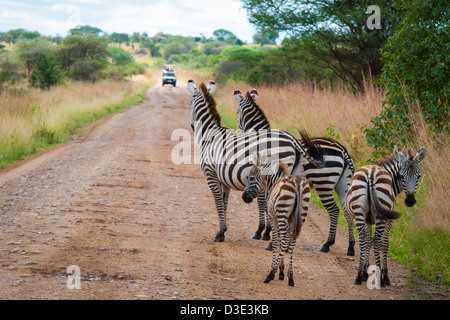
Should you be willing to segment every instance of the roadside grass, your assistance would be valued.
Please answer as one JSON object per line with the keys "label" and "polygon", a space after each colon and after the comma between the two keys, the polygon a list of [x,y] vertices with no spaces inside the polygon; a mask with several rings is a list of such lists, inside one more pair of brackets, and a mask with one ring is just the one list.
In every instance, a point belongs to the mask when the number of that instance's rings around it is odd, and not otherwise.
{"label": "roadside grass", "polygon": [[130,81],[115,81],[103,80],[95,84],[84,82],[74,82],[70,81],[63,85],[52,88],[47,91],[25,87],[0,92],[0,169],[5,167],[43,149],[56,144],[63,143],[74,134],[88,125],[94,123],[101,118],[109,114],[117,112],[128,106],[144,100],[143,90],[152,82],[149,78],[145,81],[138,82]]}

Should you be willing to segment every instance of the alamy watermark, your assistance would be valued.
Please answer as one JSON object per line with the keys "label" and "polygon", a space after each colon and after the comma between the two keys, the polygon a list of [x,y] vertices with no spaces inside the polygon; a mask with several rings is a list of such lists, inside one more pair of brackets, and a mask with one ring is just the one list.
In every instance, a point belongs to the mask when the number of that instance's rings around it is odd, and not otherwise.
{"label": "alamy watermark", "polygon": [[376,29],[381,29],[381,11],[378,5],[371,5],[367,8],[366,12],[367,14],[371,14],[366,21],[366,24],[367,28],[371,30]]}
{"label": "alamy watermark", "polygon": [[369,274],[367,281],[367,287],[372,290],[373,289],[381,289],[381,271],[379,267],[375,265],[371,265],[367,270],[368,276]]}
{"label": "alamy watermark", "polygon": [[67,288],[70,290],[76,289],[80,290],[81,288],[81,272],[80,268],[76,265],[72,265],[68,267],[66,271],[69,275],[67,278]]}

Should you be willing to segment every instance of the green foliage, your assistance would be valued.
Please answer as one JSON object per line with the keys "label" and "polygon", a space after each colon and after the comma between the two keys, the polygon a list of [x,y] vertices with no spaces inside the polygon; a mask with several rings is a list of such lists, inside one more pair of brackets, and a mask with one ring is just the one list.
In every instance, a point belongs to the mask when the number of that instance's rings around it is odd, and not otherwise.
{"label": "green foliage", "polygon": [[177,60],[177,55],[184,54],[197,47],[196,42],[188,38],[180,36],[171,36],[163,42],[162,46],[163,56],[165,60],[169,63],[176,62]]}
{"label": "green foliage", "polygon": [[382,60],[383,64],[383,72],[380,82],[386,92],[386,98],[383,111],[379,116],[372,119],[372,126],[365,129],[368,143],[375,148],[380,156],[391,150],[395,143],[405,145],[409,141],[414,141],[414,133],[412,127],[416,110],[424,115],[426,122],[432,130],[440,132],[449,132],[449,107],[448,94],[450,90],[450,57],[448,53],[450,49],[450,26],[448,18],[448,2],[444,0],[401,0],[397,4],[398,9],[404,12],[403,20],[383,51]]}
{"label": "green foliage", "polygon": [[62,77],[62,73],[60,68],[59,63],[54,53],[50,50],[48,51],[39,53],[34,57],[33,61],[34,69],[31,78],[31,84],[36,87],[43,89],[50,89],[50,87],[56,85],[61,81]]}
{"label": "green foliage", "polygon": [[[355,90],[363,89],[363,73],[372,73],[375,77],[381,73],[380,50],[392,33],[393,28],[399,23],[399,17],[396,9],[392,7],[393,0],[360,1],[337,1],[319,0],[315,1],[297,0],[288,1],[280,0],[243,0],[250,22],[263,31],[270,32],[284,33],[293,41],[300,41],[302,46],[297,46],[305,58],[299,66],[318,66],[320,70],[329,70],[342,80],[351,84]],[[366,22],[370,15],[365,12],[370,5],[378,5],[382,10],[382,29],[369,30],[366,26]]]}
{"label": "green foliage", "polygon": [[74,28],[69,30],[70,35],[75,35],[86,36],[90,35],[97,36],[104,32],[102,30],[96,27],[93,27],[89,25],[86,25],[82,26],[78,26]]}
{"label": "green foliage", "polygon": [[119,65],[123,65],[128,64],[134,62],[134,60],[130,53],[128,52],[123,49],[115,47],[109,47],[108,46],[107,51],[112,59],[114,64]]}
{"label": "green foliage", "polygon": [[218,81],[225,81],[228,79],[244,80],[251,84],[258,84],[260,83],[258,71],[254,68],[260,63],[264,56],[262,51],[251,48],[236,46],[224,50],[221,55],[221,60],[216,70],[216,76]]}
{"label": "green foliage", "polygon": [[119,45],[120,47],[122,43],[128,43],[129,41],[129,35],[125,33],[117,33],[115,32],[111,34],[110,38],[110,42],[118,43]]}
{"label": "green foliage", "polygon": [[92,36],[84,36],[72,35],[74,36],[69,36],[64,39],[62,46],[59,50],[59,54],[61,61],[62,68],[67,72],[70,77],[76,80],[89,80],[93,74],[100,74],[103,69],[107,67],[107,59],[108,55],[106,39]]}

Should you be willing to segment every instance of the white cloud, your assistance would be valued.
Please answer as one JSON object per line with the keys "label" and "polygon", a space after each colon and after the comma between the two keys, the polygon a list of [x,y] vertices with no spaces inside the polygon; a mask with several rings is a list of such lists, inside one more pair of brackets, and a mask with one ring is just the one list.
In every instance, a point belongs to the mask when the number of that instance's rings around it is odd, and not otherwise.
{"label": "white cloud", "polygon": [[245,41],[251,42],[256,29],[248,22],[245,10],[241,8],[242,2],[234,0],[146,0],[136,0],[131,2],[95,0],[45,0],[29,2],[25,1],[16,1],[0,0],[0,30],[6,30],[18,28],[24,28],[38,31],[44,34],[53,35],[65,35],[70,28],[67,22],[75,13],[68,12],[70,7],[79,7],[79,24],[88,24],[99,28],[107,32],[147,32],[151,35],[161,31],[166,33],[197,36],[201,33],[210,38],[213,31],[221,28],[229,30]]}

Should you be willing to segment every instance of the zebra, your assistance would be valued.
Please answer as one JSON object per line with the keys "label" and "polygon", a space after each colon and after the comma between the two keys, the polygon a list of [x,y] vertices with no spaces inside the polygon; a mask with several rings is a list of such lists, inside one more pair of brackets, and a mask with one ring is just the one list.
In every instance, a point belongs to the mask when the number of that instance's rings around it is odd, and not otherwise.
{"label": "zebra", "polygon": [[[363,280],[367,280],[367,269],[369,265],[369,253],[373,241],[376,264],[381,272],[381,286],[390,285],[387,264],[387,253],[389,245],[389,233],[393,220],[400,218],[401,213],[394,211],[396,196],[404,189],[405,195],[405,203],[409,208],[416,203],[415,195],[420,177],[420,163],[426,157],[426,149],[422,147],[414,157],[410,149],[403,153],[395,146],[392,155],[386,159],[379,161],[377,165],[364,165],[356,171],[346,198],[346,206],[349,213],[356,221],[356,227],[359,233],[360,257],[358,272],[355,283],[360,285]],[[372,241],[372,227],[375,223],[375,233]],[[380,255],[381,249],[383,257],[383,264],[381,268]]]}
{"label": "zebra", "polygon": [[278,266],[280,271],[279,276],[280,281],[284,279],[284,252],[289,252],[288,285],[294,286],[292,265],[293,251],[302,226],[305,221],[308,210],[311,192],[309,183],[307,179],[300,175],[288,175],[289,167],[282,162],[275,161],[270,159],[270,154],[256,152],[253,158],[253,165],[250,170],[249,177],[249,181],[242,196],[244,202],[249,203],[263,190],[267,189],[269,193],[267,204],[269,217],[273,231],[273,242],[272,251],[273,255],[271,268],[263,283],[267,283],[274,279]]}
{"label": "zebra", "polygon": [[250,168],[249,157],[254,151],[270,150],[270,153],[292,167],[292,171],[296,172],[299,168],[300,159],[304,158],[318,166],[323,165],[323,159],[320,148],[310,142],[306,132],[301,132],[306,142],[302,145],[289,133],[279,130],[265,130],[258,132],[238,133],[225,127],[221,124],[221,119],[216,107],[216,103],[212,95],[215,90],[215,82],[210,82],[207,86],[202,82],[198,91],[193,80],[189,80],[187,86],[192,96],[191,103],[191,125],[194,130],[194,134],[200,150],[199,161],[201,169],[206,177],[209,188],[213,194],[218,215],[220,228],[213,241],[220,242],[225,241],[225,234],[227,230],[226,217],[228,198],[231,189],[243,191],[247,183],[248,173]]}
{"label": "zebra", "polygon": [[[330,227],[327,241],[323,244],[320,250],[322,252],[329,252],[330,246],[335,243],[335,239],[339,214],[339,208],[336,203],[333,196],[333,189],[337,194],[343,208],[344,216],[348,225],[348,235],[349,243],[346,255],[353,256],[355,241],[353,233],[353,219],[347,213],[345,207],[345,197],[349,188],[355,169],[352,159],[345,147],[338,142],[332,139],[323,137],[310,138],[316,144],[320,145],[324,158],[324,166],[320,167],[315,167],[306,162],[302,162],[303,170],[305,176],[310,181],[311,187],[315,189],[320,199],[330,216]],[[260,107],[256,103],[259,93],[255,90],[246,93],[245,99],[240,90],[234,90],[234,97],[239,104],[238,115],[238,122],[244,132],[251,131],[263,127],[269,129],[270,124]],[[267,211],[265,208],[259,209],[259,227],[253,238],[257,239],[265,227],[264,222],[264,216]],[[267,227],[262,240],[270,240],[270,226],[267,222]],[[258,203],[263,202],[262,195],[258,197]],[[301,139],[299,142],[304,143]]]}

